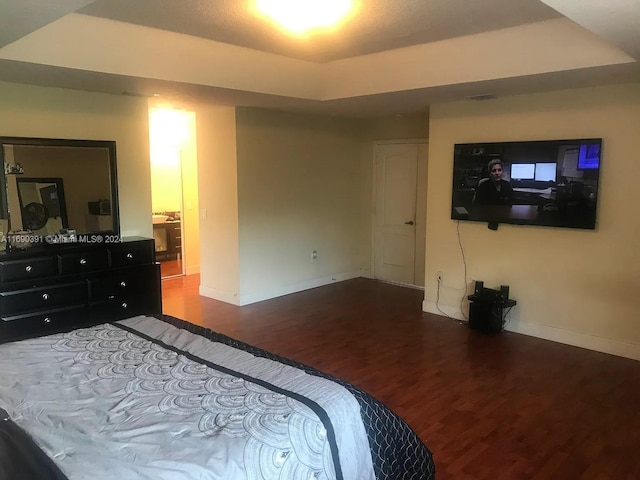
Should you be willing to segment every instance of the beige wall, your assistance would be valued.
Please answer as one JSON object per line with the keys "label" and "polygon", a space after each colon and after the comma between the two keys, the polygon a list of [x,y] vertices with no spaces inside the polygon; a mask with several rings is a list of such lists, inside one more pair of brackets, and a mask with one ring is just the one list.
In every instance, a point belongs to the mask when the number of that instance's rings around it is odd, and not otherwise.
{"label": "beige wall", "polygon": [[[207,218],[201,220],[201,294],[235,304],[245,304],[357,276],[371,276],[371,218],[373,194],[373,144],[376,139],[425,138],[429,118],[425,115],[367,120],[353,120],[243,108],[207,107],[197,106],[200,209]],[[310,259],[312,250],[319,252],[317,260]],[[424,252],[424,233],[420,244]],[[422,259],[419,272],[425,267]],[[419,187],[424,191],[426,182]]]}
{"label": "beige wall", "polygon": [[116,141],[121,231],[123,235],[139,235],[151,237],[152,229],[149,214],[151,210],[151,201],[148,132],[148,115],[146,99],[127,96],[118,96],[0,82],[0,136],[13,136]]}
{"label": "beige wall", "polygon": [[[637,212],[638,140],[640,121],[640,84],[584,89],[512,97],[482,102],[460,102],[432,106],[430,119],[426,251],[426,289],[424,310],[439,313],[436,307],[436,272],[444,272],[444,285],[440,293],[439,307],[450,315],[461,318],[461,300],[474,279],[483,280],[489,288],[507,284],[518,304],[510,313],[507,329],[598,350],[640,359],[640,333],[638,292],[640,288],[640,216]],[[595,231],[540,227],[501,225],[497,231],[489,230],[484,223],[460,222],[460,236],[466,261],[466,277],[455,222],[450,220],[451,180],[454,143],[470,142],[530,140],[603,137],[603,152],[597,227]]]}
{"label": "beige wall", "polygon": [[[370,185],[365,170],[371,168],[371,146],[366,135],[366,124],[361,121],[242,108],[237,110],[238,187],[240,259],[240,291],[243,304],[365,274],[370,270]],[[313,249],[319,253],[316,261],[311,258]]]}
{"label": "beige wall", "polygon": [[429,125],[429,112],[421,112],[412,114],[381,117],[369,120],[369,129],[372,140],[381,141],[415,139],[426,139],[428,135]]}
{"label": "beige wall", "polygon": [[202,105],[195,108],[198,167],[198,182],[200,221],[200,267],[201,277],[200,294],[237,305],[240,301],[239,272],[238,215],[237,163],[236,148],[236,126],[235,109],[231,107],[223,107]]}

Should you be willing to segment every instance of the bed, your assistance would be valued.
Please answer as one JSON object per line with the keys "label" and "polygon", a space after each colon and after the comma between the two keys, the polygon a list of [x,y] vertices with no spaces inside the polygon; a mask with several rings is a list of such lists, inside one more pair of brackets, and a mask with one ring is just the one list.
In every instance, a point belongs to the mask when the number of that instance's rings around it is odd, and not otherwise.
{"label": "bed", "polygon": [[134,317],[0,345],[0,477],[4,479],[135,480],[149,479],[192,480],[247,479],[430,480],[436,477],[432,454],[411,428],[388,408],[357,387],[325,373],[168,315]]}

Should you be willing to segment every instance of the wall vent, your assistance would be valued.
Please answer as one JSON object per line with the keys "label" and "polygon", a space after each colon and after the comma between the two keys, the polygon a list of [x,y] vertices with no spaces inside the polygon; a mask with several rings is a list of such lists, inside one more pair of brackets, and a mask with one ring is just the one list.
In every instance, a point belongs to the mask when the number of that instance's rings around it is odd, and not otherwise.
{"label": "wall vent", "polygon": [[482,95],[478,95],[467,97],[471,100],[480,101],[496,99],[498,97],[494,94],[480,94]]}

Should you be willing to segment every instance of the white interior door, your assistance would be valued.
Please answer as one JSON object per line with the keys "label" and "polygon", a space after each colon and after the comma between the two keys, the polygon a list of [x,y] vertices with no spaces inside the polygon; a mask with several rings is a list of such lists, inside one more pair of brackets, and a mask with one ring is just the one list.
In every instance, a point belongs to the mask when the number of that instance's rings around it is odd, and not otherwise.
{"label": "white interior door", "polygon": [[374,277],[384,280],[415,285],[416,224],[418,154],[419,143],[399,144],[376,144],[375,152],[376,197],[374,231]]}

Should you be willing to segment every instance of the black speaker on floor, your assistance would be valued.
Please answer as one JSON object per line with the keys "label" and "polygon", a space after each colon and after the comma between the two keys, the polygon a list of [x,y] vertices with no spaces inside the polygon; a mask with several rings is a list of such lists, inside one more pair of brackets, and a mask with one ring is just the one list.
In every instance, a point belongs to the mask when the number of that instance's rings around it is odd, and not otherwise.
{"label": "black speaker on floor", "polygon": [[477,331],[485,333],[494,333],[501,332],[504,326],[505,308],[509,308],[506,313],[517,304],[515,300],[509,298],[509,285],[501,285],[499,290],[484,287],[483,281],[475,281],[474,294],[468,296],[469,304],[469,327]]}
{"label": "black speaker on floor", "polygon": [[469,308],[469,327],[477,331],[484,333],[493,333],[502,332],[503,324],[502,314],[503,310],[501,302],[494,299],[477,299],[470,303]]}

